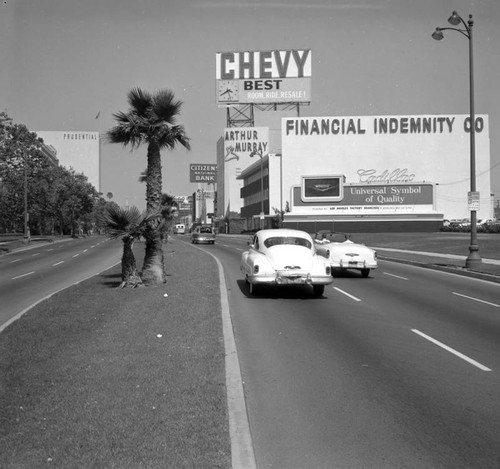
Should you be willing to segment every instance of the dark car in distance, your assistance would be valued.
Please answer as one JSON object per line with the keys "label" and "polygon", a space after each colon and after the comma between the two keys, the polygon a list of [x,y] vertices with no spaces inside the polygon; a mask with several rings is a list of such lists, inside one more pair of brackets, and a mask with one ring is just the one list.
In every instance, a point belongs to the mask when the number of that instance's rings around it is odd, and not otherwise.
{"label": "dark car in distance", "polygon": [[208,225],[199,225],[192,231],[191,236],[191,243],[196,244],[201,243],[214,244],[215,240],[215,233],[212,226]]}

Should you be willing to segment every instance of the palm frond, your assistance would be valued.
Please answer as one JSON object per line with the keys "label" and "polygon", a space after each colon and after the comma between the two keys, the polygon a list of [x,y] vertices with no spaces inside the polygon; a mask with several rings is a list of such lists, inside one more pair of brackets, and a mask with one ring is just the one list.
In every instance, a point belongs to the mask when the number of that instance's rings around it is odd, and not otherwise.
{"label": "palm frond", "polygon": [[132,112],[141,117],[146,117],[150,116],[153,103],[153,96],[148,92],[136,87],[129,91],[128,96],[128,101]]}
{"label": "palm frond", "polygon": [[172,149],[179,143],[184,146],[187,150],[191,150],[190,141],[185,132],[184,126],[179,125],[169,127],[165,126],[158,130],[157,135],[157,141],[160,147],[161,148],[165,148]]}
{"label": "palm frond", "polygon": [[103,219],[108,229],[109,238],[115,239],[120,237],[127,236],[137,239],[144,234],[146,228],[150,223],[159,219],[161,215],[160,213],[142,212],[142,214],[136,206],[124,208],[116,206],[108,206],[103,215]]}
{"label": "palm frond", "polygon": [[175,126],[177,117],[179,116],[182,105],[182,101],[176,99],[172,91],[168,90],[159,90],[154,96],[152,110],[158,122],[165,122]]}

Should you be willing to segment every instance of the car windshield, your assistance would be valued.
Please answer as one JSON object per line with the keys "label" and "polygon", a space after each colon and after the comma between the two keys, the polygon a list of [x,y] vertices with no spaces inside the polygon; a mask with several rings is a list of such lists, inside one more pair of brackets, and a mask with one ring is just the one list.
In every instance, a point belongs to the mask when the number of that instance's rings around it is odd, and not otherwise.
{"label": "car windshield", "polygon": [[271,237],[264,240],[264,245],[268,248],[278,245],[296,245],[305,247],[310,249],[312,245],[308,239],[299,237]]}

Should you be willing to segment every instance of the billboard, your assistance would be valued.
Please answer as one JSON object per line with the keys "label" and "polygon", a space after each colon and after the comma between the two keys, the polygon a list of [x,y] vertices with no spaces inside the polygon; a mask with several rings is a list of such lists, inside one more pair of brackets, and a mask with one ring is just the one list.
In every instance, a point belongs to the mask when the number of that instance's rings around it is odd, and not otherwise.
{"label": "billboard", "polygon": [[324,201],[317,197],[313,201],[304,198],[303,187],[295,185],[292,189],[292,212],[298,214],[306,213],[344,215],[363,215],[381,213],[385,215],[391,214],[414,213],[426,213],[433,212],[434,206],[434,185],[421,183],[415,184],[394,184],[342,184],[338,192],[342,194],[337,200],[332,200],[326,196]]}
{"label": "billboard", "polygon": [[[330,212],[352,214],[385,214],[440,213],[449,219],[469,217],[468,194],[470,187],[470,115],[398,115],[392,116],[339,116],[282,118],[283,200],[290,200],[296,210],[306,213],[314,214]],[[492,211],[490,192],[490,151],[488,115],[476,115],[475,128],[476,184],[477,190],[475,207],[478,207],[478,218],[488,218]],[[301,196],[303,177],[310,174],[325,177],[331,175],[343,175],[343,197],[337,201],[333,200],[323,203],[317,198],[308,202]],[[316,189],[326,187],[326,181],[319,180]]]}
{"label": "billboard", "polygon": [[223,144],[223,163],[224,167],[223,184],[223,191],[225,199],[231,201],[231,211],[239,212],[243,205],[240,192],[243,185],[243,181],[237,179],[241,172],[250,166],[269,154],[269,127],[232,127],[224,129]]}
{"label": "billboard", "polygon": [[190,164],[190,183],[206,183],[215,184],[216,182],[217,164],[196,164],[192,163],[194,164]]}
{"label": "billboard", "polygon": [[252,51],[236,52],[220,52],[216,54],[216,101],[219,106],[258,103],[262,104],[271,103],[309,103],[311,99],[311,68],[312,63],[311,50],[307,49],[295,49],[291,50]]}

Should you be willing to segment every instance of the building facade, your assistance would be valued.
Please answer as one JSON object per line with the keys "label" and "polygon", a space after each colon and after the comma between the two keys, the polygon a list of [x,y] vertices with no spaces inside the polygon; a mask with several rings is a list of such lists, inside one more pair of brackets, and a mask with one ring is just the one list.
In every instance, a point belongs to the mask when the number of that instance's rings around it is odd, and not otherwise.
{"label": "building facade", "polygon": [[243,168],[237,178],[242,184],[240,191],[241,213],[255,228],[263,205],[266,220],[265,225],[270,226],[277,210],[284,211],[284,225],[313,231],[324,228],[345,231],[435,231],[441,227],[444,219],[469,218],[471,208],[476,210],[479,218],[492,217],[494,209],[490,189],[490,149],[488,115],[476,115],[475,129],[476,193],[470,194],[470,123],[468,115],[417,115],[413,116],[367,116],[283,118],[281,125],[281,153],[269,154]]}
{"label": "building facade", "polygon": [[101,171],[100,166],[100,143],[99,132],[73,131],[36,131],[37,135],[43,139],[45,144],[51,146],[56,150],[60,165],[73,170],[78,173],[82,173],[87,177],[89,182],[100,192]]}

